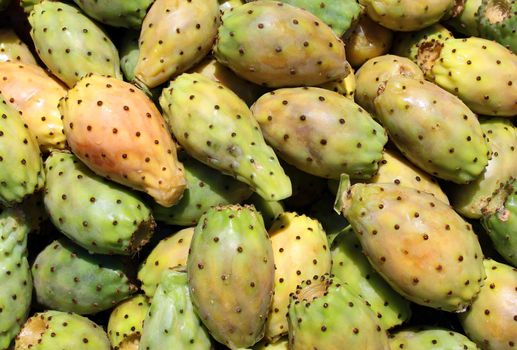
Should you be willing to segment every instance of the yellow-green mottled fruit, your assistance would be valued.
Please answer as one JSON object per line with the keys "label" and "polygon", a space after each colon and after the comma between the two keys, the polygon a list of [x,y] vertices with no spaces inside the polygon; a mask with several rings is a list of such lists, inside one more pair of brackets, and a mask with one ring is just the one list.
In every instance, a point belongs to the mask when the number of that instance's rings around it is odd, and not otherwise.
{"label": "yellow-green mottled fruit", "polygon": [[449,20],[446,23],[454,29],[463,34],[470,36],[479,36],[479,22],[478,18],[479,8],[483,0],[464,0],[463,3],[463,9]]}
{"label": "yellow-green mottled fruit", "polygon": [[4,62],[9,61],[18,63],[31,64],[37,65],[35,58],[27,46],[17,35],[13,30],[5,28],[1,28],[0,31],[0,62]]}
{"label": "yellow-green mottled fruit", "polygon": [[138,295],[120,303],[116,308],[114,308],[110,315],[107,328],[111,345],[116,350],[138,350],[138,347],[142,333],[143,323],[148,311],[150,305],[147,299],[144,295]]}
{"label": "yellow-green mottled fruit", "polygon": [[402,349],[407,350],[478,350],[478,346],[462,334],[445,329],[439,328],[423,327],[421,328],[411,328],[402,330],[395,333],[390,336],[390,350],[398,350]]}
{"label": "yellow-green mottled fruit", "polygon": [[285,206],[283,201],[268,201],[263,198],[257,194],[255,192],[251,197],[246,200],[245,203],[253,205],[260,213],[263,218],[266,228],[270,227],[278,216],[285,211]]}
{"label": "yellow-green mottled fruit", "polygon": [[440,44],[447,40],[453,38],[453,34],[441,24],[435,24],[425,28],[416,32],[402,32],[397,35],[394,46],[392,50],[393,54],[408,58],[416,63],[417,61],[419,50],[423,43],[433,43]]}
{"label": "yellow-green mottled fruit", "polygon": [[349,70],[349,74],[342,78],[320,85],[321,88],[327,89],[338,93],[352,100],[354,100],[355,93],[356,89],[356,82],[354,70],[347,61],[347,65]]}
{"label": "yellow-green mottled fruit", "polygon": [[79,0],[74,0],[75,3],[90,17],[106,24],[117,27],[140,29],[143,20],[146,14],[148,7],[152,4],[153,0]]}

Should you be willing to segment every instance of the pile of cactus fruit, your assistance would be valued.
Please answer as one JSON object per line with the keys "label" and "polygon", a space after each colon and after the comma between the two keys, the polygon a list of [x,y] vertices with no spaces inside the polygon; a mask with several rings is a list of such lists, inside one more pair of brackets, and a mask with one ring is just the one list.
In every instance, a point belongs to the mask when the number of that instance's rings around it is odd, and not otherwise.
{"label": "pile of cactus fruit", "polygon": [[0,350],[517,350],[517,0],[0,0]]}

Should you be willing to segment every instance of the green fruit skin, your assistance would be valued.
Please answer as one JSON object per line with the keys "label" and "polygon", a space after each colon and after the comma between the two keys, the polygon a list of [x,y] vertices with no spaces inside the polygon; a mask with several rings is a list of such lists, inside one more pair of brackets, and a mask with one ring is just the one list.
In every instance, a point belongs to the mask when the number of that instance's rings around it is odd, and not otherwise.
{"label": "green fruit skin", "polygon": [[274,221],[279,215],[285,211],[285,206],[283,201],[268,201],[263,198],[257,194],[255,192],[251,197],[246,200],[245,203],[253,205],[261,214],[265,223],[265,227],[269,228]]}
{"label": "green fruit skin", "polygon": [[4,206],[11,206],[17,203],[21,203],[25,198],[43,187],[45,179],[45,174],[38,144],[26,125],[22,120],[18,112],[6,103],[0,94],[0,136],[0,158],[2,162],[2,167],[0,167],[0,203]]}
{"label": "green fruit skin", "polygon": [[411,59],[412,61],[416,63],[420,46],[426,42],[442,43],[447,40],[453,38],[453,34],[441,24],[435,24],[415,32],[403,32],[398,34],[392,49],[393,54]]}
{"label": "green fruit skin", "polygon": [[27,237],[30,230],[30,224],[24,214],[20,209],[4,209],[0,216],[0,276],[0,283],[2,287],[0,289],[0,321],[0,349],[6,349],[17,334],[28,316],[32,297],[32,279],[30,271],[30,267],[27,258]]}
{"label": "green fruit skin", "polygon": [[137,347],[142,333],[143,325],[144,320],[148,312],[150,304],[145,296],[140,294],[124,301],[114,308],[110,315],[107,328],[108,332],[108,336],[111,344],[114,349],[126,350],[131,345]]}
{"label": "green fruit skin", "polygon": [[196,312],[215,339],[232,350],[250,346],[258,342],[264,335],[265,324],[272,300],[274,287],[274,266],[272,246],[260,215],[253,207],[233,205],[212,208],[202,217],[196,227],[190,249],[187,266],[188,270],[190,293]]}
{"label": "green fruit skin", "polygon": [[152,4],[153,0],[133,0],[129,1],[125,0],[73,0],[88,16],[101,22],[115,27],[119,27],[136,29],[140,29],[143,20],[146,14],[148,7]]}
{"label": "green fruit skin", "polygon": [[60,239],[53,242],[39,253],[32,267],[32,272],[34,280],[34,285],[38,302],[44,306],[55,310],[85,314],[93,314],[110,308],[119,302],[130,297],[135,292],[136,288],[129,280],[124,271],[124,263],[119,259],[102,255],[91,255],[83,249],[64,239]]}
{"label": "green fruit skin", "polygon": [[213,349],[207,330],[204,328],[200,320],[194,310],[189,292],[187,273],[171,270],[166,270],[162,275],[160,283],[152,300],[150,308],[144,322],[144,326],[141,340],[139,350],[151,350],[172,349],[176,348],[188,350],[208,350]]}
{"label": "green fruit skin", "polygon": [[517,53],[517,37],[516,33],[517,23],[517,2],[514,0],[483,0],[479,8],[478,18],[479,24],[479,36],[496,41],[510,50],[514,53]]}
{"label": "green fruit skin", "polygon": [[374,101],[377,117],[386,129],[391,139],[405,157],[423,170],[434,176],[460,184],[469,183],[481,174],[488,162],[488,147],[483,137],[483,133],[477,117],[463,102],[453,95],[431,83],[404,77],[394,77],[388,81],[382,92]]}
{"label": "green fruit skin", "polygon": [[465,35],[470,36],[479,36],[479,22],[478,18],[479,10],[482,0],[465,0],[463,5],[464,7],[462,11],[457,16],[452,18],[446,22],[447,24],[457,31]]}
{"label": "green fruit skin", "polygon": [[67,152],[53,152],[45,162],[47,180],[44,196],[44,203],[54,225],[69,238],[92,253],[132,255],[148,242],[153,233],[155,224],[150,210],[144,202],[134,193],[130,189],[112,182],[95,174],[74,155]]}
{"label": "green fruit skin", "polygon": [[462,334],[445,329],[432,327],[424,327],[420,328],[414,328],[404,329],[395,333],[390,336],[390,350],[398,350],[402,349],[407,350],[478,350],[478,346]]}
{"label": "green fruit skin", "polygon": [[189,74],[185,73],[173,81],[168,88],[164,89],[160,99],[160,104],[171,131],[189,155],[207,165],[225,174],[232,175],[238,180],[248,184],[260,195],[268,200],[279,200],[289,197],[292,193],[291,183],[281,166],[272,148],[266,144],[258,124],[246,104],[235,95],[232,91],[213,81],[197,73]]}
{"label": "green fruit skin", "polygon": [[349,99],[337,93],[319,88],[287,88],[264,94],[251,108],[253,114],[260,126],[265,138],[279,153],[284,160],[301,170],[313,175],[326,178],[338,179],[342,173],[348,173],[352,178],[363,179],[371,178],[378,169],[378,163],[382,158],[382,152],[388,140],[385,130],[366,111]]}
{"label": "green fruit skin", "polygon": [[[73,6],[64,3],[45,0],[35,5],[29,16],[29,21],[32,27],[31,34],[38,55],[53,74],[70,87],[87,74],[92,73],[103,75],[109,75],[116,78],[121,79],[119,56],[115,46],[100,27]],[[63,32],[62,28],[67,28]]]}
{"label": "green fruit skin", "polygon": [[121,69],[126,81],[133,81],[135,76],[134,73],[138,58],[140,53],[138,41],[139,37],[139,32],[128,30],[122,38],[119,49],[120,61]]}
{"label": "green fruit skin", "polygon": [[226,176],[215,170],[191,158],[181,160],[184,166],[187,187],[180,201],[174,206],[167,208],[154,204],[153,213],[157,220],[172,225],[188,226],[192,225],[196,225],[199,219],[210,207],[219,205],[232,204],[237,204],[248,198],[253,192],[247,185],[229,176]]}

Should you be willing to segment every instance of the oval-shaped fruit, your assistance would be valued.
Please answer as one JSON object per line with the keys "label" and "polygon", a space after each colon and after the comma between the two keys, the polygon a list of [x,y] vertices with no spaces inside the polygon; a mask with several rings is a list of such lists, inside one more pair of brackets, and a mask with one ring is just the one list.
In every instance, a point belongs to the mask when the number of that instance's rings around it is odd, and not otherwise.
{"label": "oval-shaped fruit", "polygon": [[435,24],[425,28],[416,32],[402,32],[397,35],[394,47],[393,46],[392,52],[396,55],[409,58],[416,64],[420,48],[425,43],[433,43],[440,44],[447,40],[454,38],[452,33],[447,28],[440,24]]}
{"label": "oval-shaped fruit", "polygon": [[114,308],[110,315],[107,327],[109,340],[114,349],[123,350],[137,350],[139,345],[143,327],[143,322],[148,312],[150,306],[146,297],[140,294],[124,301]]}
{"label": "oval-shaped fruit", "polygon": [[483,0],[478,10],[479,36],[496,41],[503,45],[515,53],[517,53],[517,2],[514,0]]}
{"label": "oval-shaped fruit", "polygon": [[14,31],[10,29],[2,28],[0,31],[0,62],[4,62],[8,61],[12,62],[28,64],[32,64],[36,65],[37,63],[33,55],[27,46],[17,35]]}
{"label": "oval-shaped fruit", "polygon": [[129,28],[140,29],[143,20],[147,12],[148,7],[152,4],[153,0],[133,0],[129,1],[125,0],[74,0],[75,3],[90,17],[111,26]]}
{"label": "oval-shaped fruit", "polygon": [[446,329],[430,327],[423,327],[421,328],[411,328],[402,330],[395,333],[390,336],[390,349],[394,350],[398,350],[402,349],[407,350],[478,350],[478,346],[462,334]]}

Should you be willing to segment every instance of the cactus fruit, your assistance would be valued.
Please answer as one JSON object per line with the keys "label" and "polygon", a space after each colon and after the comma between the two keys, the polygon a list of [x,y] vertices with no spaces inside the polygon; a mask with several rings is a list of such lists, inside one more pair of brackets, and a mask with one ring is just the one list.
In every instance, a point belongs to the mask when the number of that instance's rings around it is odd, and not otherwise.
{"label": "cactus fruit", "polygon": [[347,73],[344,44],[329,27],[318,18],[309,12],[290,5],[275,1],[259,0],[238,7],[225,13],[222,18],[223,24],[219,27],[217,40],[214,49],[214,53],[217,60],[230,68],[240,76],[257,84],[270,87],[319,85],[329,81],[344,77]]}
{"label": "cactus fruit", "polygon": [[475,301],[465,313],[459,315],[461,323],[468,337],[478,344],[479,347],[486,350],[510,350],[514,348],[517,343],[517,324],[516,320],[517,310],[517,292],[516,288],[517,284],[517,269],[511,267],[507,265],[499,263],[493,260],[485,260],[484,265],[486,270],[487,278],[484,285]]}
{"label": "cactus fruit", "polygon": [[229,176],[224,175],[217,171],[191,158],[186,159],[182,159],[187,186],[180,201],[174,206],[167,208],[154,204],[153,213],[157,220],[172,225],[178,225],[185,226],[196,225],[199,219],[210,207],[218,205],[235,204],[239,203],[248,198],[253,192],[247,185]]}
{"label": "cactus fruit", "polygon": [[148,7],[152,4],[153,0],[133,0],[129,1],[125,0],[74,0],[75,3],[90,17],[103,23],[116,27],[122,27],[127,28],[140,29],[143,20],[146,14]]}
{"label": "cactus fruit", "polygon": [[262,341],[256,345],[251,349],[256,350],[289,350],[288,346],[289,342],[287,337],[279,340],[273,343],[270,343],[266,341]]}
{"label": "cactus fruit", "polygon": [[28,315],[31,303],[32,293],[32,279],[30,271],[30,267],[27,258],[27,237],[30,230],[30,226],[24,213],[19,209],[5,209],[0,215],[0,270],[1,274],[0,281],[1,286],[0,291],[0,349],[7,349],[25,321]]}
{"label": "cactus fruit", "polygon": [[478,350],[478,346],[462,334],[445,329],[430,327],[421,327],[419,328],[410,328],[399,331],[390,336],[390,349],[394,350],[398,350],[402,349],[407,350]]}
{"label": "cactus fruit", "polygon": [[244,202],[253,205],[263,218],[266,228],[269,228],[273,223],[276,218],[285,211],[285,207],[283,201],[268,201],[261,197],[255,193],[249,199]]}
{"label": "cactus fruit", "polygon": [[437,86],[431,83],[404,77],[394,77],[387,82],[374,101],[377,116],[388,132],[390,138],[406,158],[419,167],[434,176],[460,184],[471,182],[482,173],[488,162],[488,156],[489,152],[477,117],[460,99]]}
{"label": "cactus fruit", "polygon": [[18,63],[30,64],[37,65],[36,61],[33,55],[27,46],[17,35],[13,30],[9,29],[2,28],[0,31],[0,62],[4,62],[8,61]]}
{"label": "cactus fruit", "polygon": [[345,346],[351,349],[376,350],[389,350],[387,334],[378,324],[375,315],[367,305],[364,300],[351,291],[348,285],[335,278],[325,276],[315,276],[303,282],[291,296],[288,315],[289,319],[289,349],[296,350],[316,349],[335,350],[341,349]]}
{"label": "cactus fruit", "polygon": [[130,297],[135,292],[136,288],[128,279],[124,271],[124,264],[118,258],[99,255],[91,255],[81,248],[64,239],[60,239],[49,244],[37,257],[32,267],[32,271],[37,300],[41,304],[46,307],[61,311],[72,312],[80,314],[93,314],[111,308],[119,302]]}
{"label": "cactus fruit", "polygon": [[486,209],[491,203],[493,197],[497,196],[498,192],[503,191],[507,183],[514,180],[517,176],[517,165],[514,161],[516,153],[517,143],[517,131],[510,120],[506,118],[485,118],[480,121],[491,155],[487,166],[481,175],[467,185],[452,187],[449,195],[454,208],[461,214],[469,218],[481,218]]}
{"label": "cactus fruit", "polygon": [[517,56],[498,43],[484,39],[472,37],[464,39],[450,39],[440,43],[431,41],[421,44],[417,60],[427,77],[441,87],[457,96],[475,113],[493,116],[512,116],[517,115]]}
{"label": "cactus fruit", "polygon": [[138,350],[138,348],[142,332],[143,323],[148,311],[150,305],[146,297],[142,295],[137,295],[122,302],[111,312],[108,323],[108,335],[112,347],[116,350]]}
{"label": "cactus fruit", "polygon": [[514,0],[483,0],[478,11],[479,33],[481,37],[497,41],[504,46],[515,53],[517,53],[517,2]]}
{"label": "cactus fruit", "polygon": [[134,73],[137,85],[152,88],[156,87],[168,81],[171,77],[181,74],[199,62],[210,50],[215,39],[219,22],[219,9],[217,0],[156,0],[151,7],[143,22],[139,40],[140,53]]}
{"label": "cactus fruit", "polygon": [[243,5],[246,2],[243,0],[218,0],[219,5],[219,9],[221,13],[222,14],[227,11],[231,11],[235,7]]}
{"label": "cactus fruit", "polygon": [[190,292],[196,312],[215,339],[232,350],[253,345],[264,336],[265,324],[273,297],[274,283],[274,266],[272,246],[260,215],[253,207],[233,205],[234,206],[221,206],[210,209],[200,220],[194,232],[187,264]]}
{"label": "cactus fruit", "polygon": [[98,174],[114,181],[151,195],[158,204],[169,207],[178,202],[186,186],[186,182],[182,164],[177,160],[176,147],[167,129],[165,122],[157,108],[145,94],[130,84],[114,78],[89,75],[76,84],[68,93],[66,98],[60,102],[60,110],[62,114],[67,140],[74,153],[91,169]]}
{"label": "cactus fruit", "polygon": [[397,55],[411,59],[412,61],[416,63],[421,45],[424,43],[432,43],[441,44],[445,41],[454,38],[453,34],[441,24],[435,24],[419,31],[406,33],[403,32],[398,34],[396,38],[396,43],[393,48],[392,52]]}
{"label": "cactus fruit", "polygon": [[31,317],[25,324],[20,334],[16,337],[15,350],[52,350],[63,349],[86,350],[110,350],[110,344],[107,335],[103,329],[98,325],[86,318],[75,314],[57,311],[47,311],[42,313],[38,313]]}
{"label": "cactus fruit", "polygon": [[398,76],[402,76],[419,80],[425,79],[423,73],[417,65],[410,60],[406,58],[393,55],[384,55],[368,60],[356,73],[356,90],[355,99],[357,103],[368,111],[375,117],[375,109],[374,100],[377,96],[380,88],[390,79]]}
{"label": "cactus fruit", "polygon": [[191,242],[194,231],[194,227],[181,230],[166,238],[160,241],[145,260],[140,268],[138,272],[138,278],[142,283],[141,287],[145,294],[150,298],[154,295],[162,274],[164,270],[180,267],[186,267]]}
{"label": "cactus fruit", "polygon": [[160,283],[152,299],[150,308],[145,320],[139,349],[146,350],[181,349],[209,350],[213,349],[208,333],[197,316],[194,310],[189,292],[187,273],[171,270],[167,270],[162,275]]}
{"label": "cactus fruit", "polygon": [[126,31],[122,37],[119,49],[120,61],[121,69],[125,79],[130,82],[134,80],[134,73],[136,65],[138,60],[139,54],[139,46],[138,42],[139,36],[139,32],[135,31]]}
{"label": "cactus fruit", "polygon": [[10,62],[0,62],[0,89],[5,100],[17,110],[21,112],[21,118],[28,126],[30,131],[40,146],[41,151],[46,152],[52,149],[63,149],[66,144],[66,139],[64,134],[60,111],[57,107],[60,99],[66,95],[66,91],[64,87],[47,74],[43,69],[35,65]]}
{"label": "cactus fruit", "polygon": [[411,315],[410,303],[391,288],[387,282],[376,272],[363,254],[360,243],[350,226],[338,234],[333,243],[331,251],[332,257],[332,266],[331,273],[341,281],[346,282],[351,291],[365,299],[370,307],[375,313],[377,317],[377,322],[385,329],[389,329],[408,321]]}
{"label": "cactus fruit", "polygon": [[47,181],[44,197],[45,206],[55,226],[70,239],[92,253],[132,255],[148,242],[153,233],[155,224],[149,208],[137,195],[125,187],[111,182],[95,174],[72,154],[64,152],[53,152],[45,162]]}
{"label": "cactus fruit", "polygon": [[338,179],[343,172],[356,179],[368,179],[374,175],[382,158],[382,152],[387,140],[386,132],[368,113],[352,101],[337,93],[319,88],[286,88],[267,93],[254,104],[251,109],[261,128],[265,138],[278,152],[285,161],[310,174],[326,178]]}
{"label": "cactus fruit", "polygon": [[479,8],[483,0],[463,0],[463,9],[446,22],[448,26],[461,33],[468,36],[479,36],[479,31],[478,18]]}
{"label": "cactus fruit", "polygon": [[241,100],[230,90],[198,73],[187,74],[185,73],[172,82],[168,88],[164,89],[160,99],[160,103],[170,128],[177,140],[188,154],[200,161],[251,186],[253,190],[263,197],[268,200],[279,200],[289,197],[292,192],[291,184],[280,165],[274,152],[265,142],[259,126],[246,104]]}
{"label": "cactus fruit", "polygon": [[304,215],[299,215],[295,213],[287,212],[280,215],[274,222],[269,231],[270,238],[273,249],[275,268],[275,285],[273,301],[270,314],[267,320],[265,338],[273,342],[288,333],[288,323],[287,316],[290,294],[295,292],[298,285],[303,281],[317,275],[330,274],[331,260],[330,249],[325,232],[319,222]]}
{"label": "cactus fruit", "polygon": [[360,242],[364,252],[372,265],[396,291],[415,303],[447,311],[462,312],[470,304],[479,292],[485,276],[482,260],[483,256],[479,242],[471,226],[448,205],[438,200],[432,195],[413,189],[392,184],[357,184],[349,188],[347,176],[343,176],[336,202],[336,206],[351,224]]}
{"label": "cactus fruit", "polygon": [[343,78],[328,82],[319,86],[322,88],[336,92],[354,101],[355,92],[356,88],[356,81],[354,71],[348,62],[346,64],[350,73]]}
{"label": "cactus fruit", "polygon": [[0,204],[7,206],[22,202],[25,198],[43,187],[45,176],[43,165],[38,145],[17,111],[7,103],[2,95],[0,95],[0,161],[2,165],[0,173]]}
{"label": "cactus fruit", "polygon": [[35,5],[28,18],[32,28],[30,33],[39,56],[52,73],[70,87],[87,74],[92,73],[104,75],[110,75],[116,78],[121,78],[119,57],[115,46],[100,27],[74,7],[65,3],[46,0]]}

